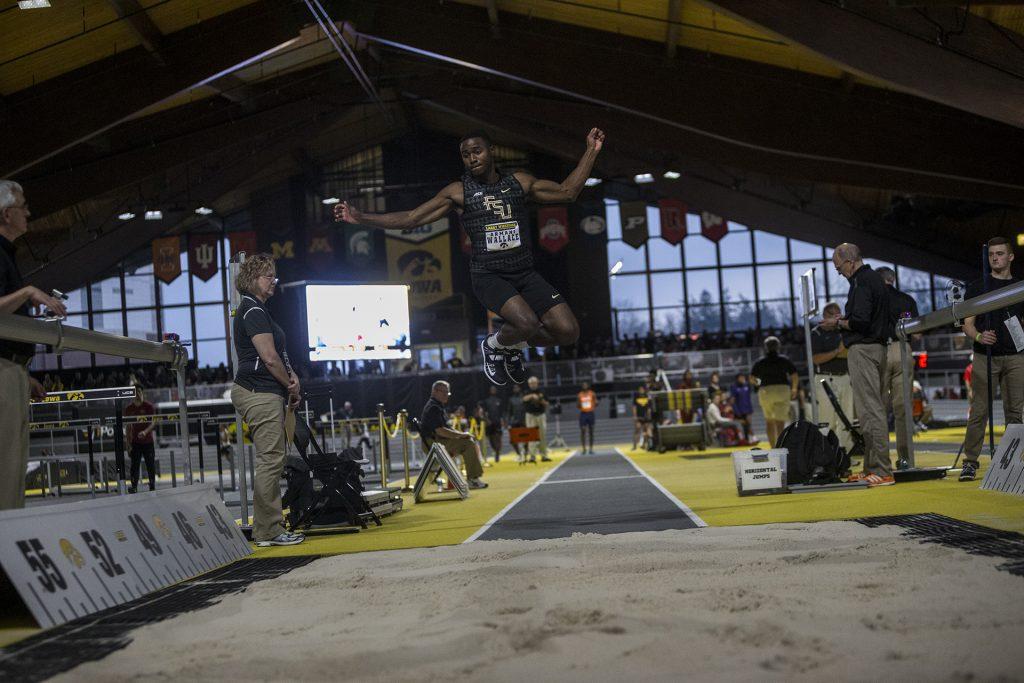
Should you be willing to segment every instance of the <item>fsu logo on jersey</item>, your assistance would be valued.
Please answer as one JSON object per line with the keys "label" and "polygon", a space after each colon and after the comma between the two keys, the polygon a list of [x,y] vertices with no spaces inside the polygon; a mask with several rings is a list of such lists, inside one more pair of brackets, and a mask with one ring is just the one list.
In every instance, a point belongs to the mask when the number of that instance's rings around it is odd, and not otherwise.
{"label": "fsu logo on jersey", "polygon": [[503,220],[510,220],[512,217],[512,210],[511,206],[492,195],[484,195],[483,202],[485,208],[491,211],[499,218]]}

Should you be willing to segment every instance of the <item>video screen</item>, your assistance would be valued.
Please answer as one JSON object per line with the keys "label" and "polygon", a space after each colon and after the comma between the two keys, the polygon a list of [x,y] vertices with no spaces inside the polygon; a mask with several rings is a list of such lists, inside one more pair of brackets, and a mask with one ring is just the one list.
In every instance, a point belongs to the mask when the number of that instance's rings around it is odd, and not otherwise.
{"label": "video screen", "polygon": [[305,285],[307,330],[309,345],[309,357],[311,361],[411,359],[409,290],[407,285]]}

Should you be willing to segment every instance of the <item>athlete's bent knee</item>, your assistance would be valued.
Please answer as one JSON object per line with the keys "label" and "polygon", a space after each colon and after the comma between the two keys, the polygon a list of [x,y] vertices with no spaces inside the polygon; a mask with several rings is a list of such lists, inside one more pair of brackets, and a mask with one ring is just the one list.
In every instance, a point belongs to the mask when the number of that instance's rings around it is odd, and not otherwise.
{"label": "athlete's bent knee", "polygon": [[534,316],[517,316],[506,320],[506,323],[511,324],[516,330],[519,336],[522,336],[524,340],[530,338],[539,332],[542,327],[541,321]]}
{"label": "athlete's bent knee", "polygon": [[578,339],[580,332],[579,325],[574,319],[570,324],[559,325],[556,329],[548,329],[557,344],[563,346],[575,344]]}

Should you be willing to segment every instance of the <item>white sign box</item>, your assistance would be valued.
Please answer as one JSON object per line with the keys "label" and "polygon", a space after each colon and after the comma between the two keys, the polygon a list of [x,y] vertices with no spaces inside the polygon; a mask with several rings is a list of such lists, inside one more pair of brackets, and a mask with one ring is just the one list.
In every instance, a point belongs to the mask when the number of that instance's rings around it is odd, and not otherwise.
{"label": "white sign box", "polygon": [[207,484],[72,503],[0,512],[0,564],[39,624],[47,628],[142,597],[165,587],[244,558],[253,551],[211,484]]}
{"label": "white sign box", "polygon": [[787,491],[786,474],[786,465],[788,449],[782,449],[737,451],[732,454],[738,492],[741,496],[745,495],[769,493],[782,493]]}
{"label": "white sign box", "polygon": [[1006,426],[1004,434],[1001,438],[995,455],[981,485],[981,489],[992,490],[1019,495],[1024,495],[1024,425],[1018,424],[1011,424]]}

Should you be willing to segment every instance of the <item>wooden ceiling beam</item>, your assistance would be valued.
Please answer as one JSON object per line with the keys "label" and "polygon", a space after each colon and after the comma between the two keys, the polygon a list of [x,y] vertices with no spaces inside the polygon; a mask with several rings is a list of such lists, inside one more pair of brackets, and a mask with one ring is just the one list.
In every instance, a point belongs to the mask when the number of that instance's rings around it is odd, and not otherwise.
{"label": "wooden ceiling beam", "polygon": [[139,4],[138,0],[106,0],[120,19],[125,20],[140,42],[159,64],[166,65],[160,53],[161,46],[163,39],[163,34],[148,15],[145,9]]}

